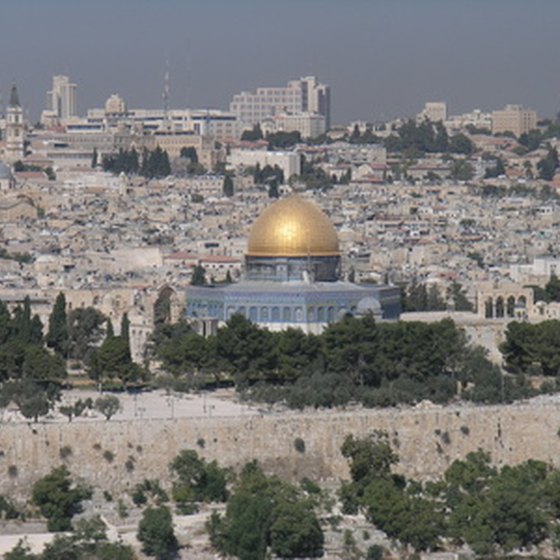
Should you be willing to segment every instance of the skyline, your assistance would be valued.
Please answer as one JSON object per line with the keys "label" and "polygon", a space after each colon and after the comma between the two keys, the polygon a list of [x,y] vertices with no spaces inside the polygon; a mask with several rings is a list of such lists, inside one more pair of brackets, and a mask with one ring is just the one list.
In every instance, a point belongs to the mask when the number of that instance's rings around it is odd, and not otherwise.
{"label": "skyline", "polygon": [[381,120],[417,114],[426,101],[447,100],[451,114],[475,109],[492,110],[513,102],[536,109],[542,117],[553,117],[560,107],[560,75],[555,57],[555,23],[560,17],[560,5],[552,0],[494,0],[490,5],[482,0],[423,0],[422,4],[413,0],[352,0],[351,5],[333,0],[285,0],[281,3],[270,0],[202,1],[163,0],[156,5],[145,0],[122,0],[115,6],[104,0],[94,3],[86,1],[53,0],[47,5],[36,0],[4,0],[0,40],[0,90],[5,104],[12,81],[18,85],[22,102],[33,120],[38,119],[54,74],[67,74],[78,86],[79,113],[102,105],[112,92],[122,95],[130,107],[161,108],[166,59],[170,69],[170,108],[227,108],[234,94],[261,86],[279,86],[305,75],[314,75],[331,86],[333,94],[333,123],[345,123],[354,120]]}

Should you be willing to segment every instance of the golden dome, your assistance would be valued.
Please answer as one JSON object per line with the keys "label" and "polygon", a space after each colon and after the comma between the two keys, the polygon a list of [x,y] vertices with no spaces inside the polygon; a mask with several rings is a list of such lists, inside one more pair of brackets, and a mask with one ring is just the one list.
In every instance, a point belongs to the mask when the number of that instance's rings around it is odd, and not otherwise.
{"label": "golden dome", "polygon": [[339,256],[338,236],[332,224],[326,214],[313,203],[298,196],[292,196],[276,202],[267,208],[253,224],[249,237],[247,255],[258,257],[276,257]]}

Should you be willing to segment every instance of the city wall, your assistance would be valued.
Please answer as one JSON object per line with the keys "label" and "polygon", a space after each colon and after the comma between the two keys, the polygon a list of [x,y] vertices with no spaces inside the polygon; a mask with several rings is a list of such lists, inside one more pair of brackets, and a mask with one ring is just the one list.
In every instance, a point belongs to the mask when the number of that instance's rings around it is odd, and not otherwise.
{"label": "city wall", "polygon": [[[294,480],[307,476],[314,479],[347,477],[347,465],[340,453],[341,444],[347,435],[363,436],[375,430],[386,431],[400,457],[399,471],[423,479],[439,476],[451,462],[479,448],[489,451],[497,465],[517,463],[530,458],[542,460],[560,466],[560,404],[524,405],[498,407],[463,407],[345,412],[328,412],[275,415],[130,421],[75,421],[71,423],[5,424],[0,427],[0,493],[20,497],[27,495],[33,482],[63,462],[78,477],[94,487],[120,494],[144,478],[157,478],[165,482],[169,477],[167,465],[182,449],[192,448],[208,459],[217,459],[221,465],[237,467],[257,457],[266,470]],[[294,446],[295,437],[305,441],[305,452],[297,451]]]}

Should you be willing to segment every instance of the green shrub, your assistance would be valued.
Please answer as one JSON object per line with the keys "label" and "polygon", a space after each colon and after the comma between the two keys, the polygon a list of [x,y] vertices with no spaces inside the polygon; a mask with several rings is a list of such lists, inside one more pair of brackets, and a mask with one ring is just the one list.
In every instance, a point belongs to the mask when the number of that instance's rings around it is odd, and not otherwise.
{"label": "green shrub", "polygon": [[298,437],[294,439],[294,449],[299,453],[305,453],[306,448],[305,443],[303,439],[299,437]]}

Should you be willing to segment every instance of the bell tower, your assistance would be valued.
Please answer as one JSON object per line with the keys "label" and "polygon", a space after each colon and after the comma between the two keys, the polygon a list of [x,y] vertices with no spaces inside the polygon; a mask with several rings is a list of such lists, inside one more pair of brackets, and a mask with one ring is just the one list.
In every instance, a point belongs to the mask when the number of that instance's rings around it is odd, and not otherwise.
{"label": "bell tower", "polygon": [[19,100],[19,96],[15,85],[12,87],[6,115],[6,138],[5,159],[7,163],[12,163],[23,158],[25,154],[24,140],[25,129],[23,119],[23,111]]}

